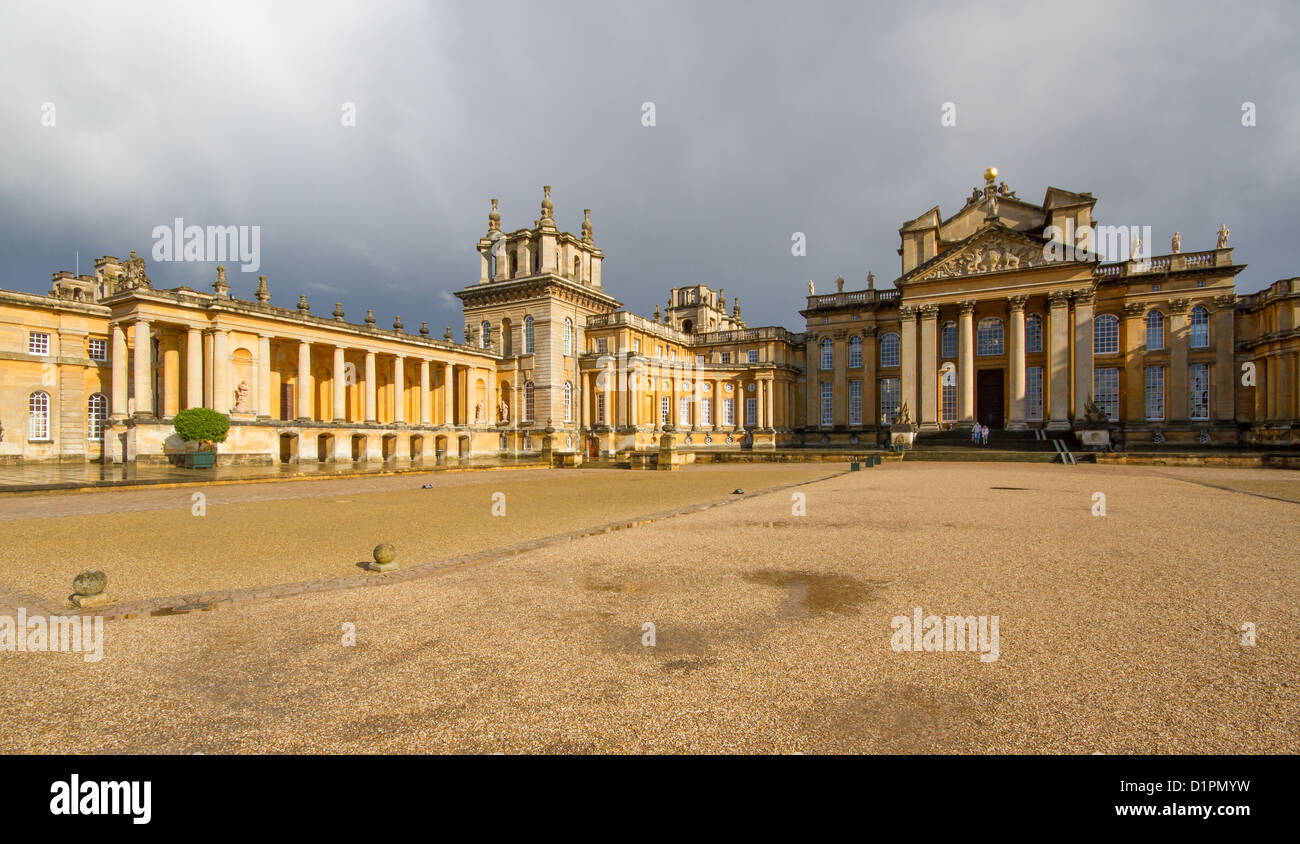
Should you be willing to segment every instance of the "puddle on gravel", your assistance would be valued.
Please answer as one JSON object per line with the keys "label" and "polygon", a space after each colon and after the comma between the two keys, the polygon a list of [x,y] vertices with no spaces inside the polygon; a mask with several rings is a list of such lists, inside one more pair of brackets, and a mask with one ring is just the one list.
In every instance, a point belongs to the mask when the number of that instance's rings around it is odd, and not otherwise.
{"label": "puddle on gravel", "polygon": [[886,581],[861,581],[844,575],[820,573],[802,570],[755,570],[744,575],[748,582],[788,589],[787,598],[780,611],[782,615],[800,616],[850,612],[873,598],[878,588],[885,585]]}

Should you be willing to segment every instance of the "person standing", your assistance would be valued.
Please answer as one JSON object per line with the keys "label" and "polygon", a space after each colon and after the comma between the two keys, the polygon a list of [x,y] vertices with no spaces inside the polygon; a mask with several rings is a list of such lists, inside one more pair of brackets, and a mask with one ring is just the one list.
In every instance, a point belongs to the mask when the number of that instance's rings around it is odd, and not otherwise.
{"label": "person standing", "polygon": [[981,435],[982,445],[987,446],[989,443],[989,429],[987,425],[983,425],[982,428]]}

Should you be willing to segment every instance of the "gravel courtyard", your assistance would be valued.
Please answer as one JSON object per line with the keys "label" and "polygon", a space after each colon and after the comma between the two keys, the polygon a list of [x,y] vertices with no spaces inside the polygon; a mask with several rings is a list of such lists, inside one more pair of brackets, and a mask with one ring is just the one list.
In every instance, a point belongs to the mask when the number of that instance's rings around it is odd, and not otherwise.
{"label": "gravel courtyard", "polygon": [[[448,557],[481,529],[495,484],[506,483],[509,515],[536,536],[720,499],[736,485],[751,494],[727,504],[370,588],[334,589],[219,605],[211,611],[109,621],[102,662],[85,662],[80,654],[0,653],[0,752],[435,752],[1298,753],[1300,748],[1300,472],[1122,466],[903,462],[849,474],[839,465],[696,467],[676,473],[530,471],[445,479],[472,491],[473,512],[435,510],[438,525],[409,515],[432,490],[409,490],[411,478],[376,479],[345,493],[317,480],[310,496],[261,500],[210,497],[206,525],[227,508],[241,516],[199,542],[178,538],[192,490],[173,490],[182,510],[140,509],[35,517],[18,507],[30,498],[0,501],[0,588],[47,597],[66,594],[66,571],[47,584],[25,570],[59,564],[73,538],[94,548],[118,541],[155,549],[139,585],[108,566],[112,593],[166,594],[170,578],[227,578],[238,566],[212,571],[215,541],[233,559],[269,552],[258,532],[278,524],[275,542],[321,547],[321,559],[365,559],[377,529],[394,527],[400,562]],[[891,619],[925,614],[999,617],[997,660],[971,652],[895,652]],[[529,485],[567,503],[540,521],[523,502]],[[58,509],[114,501],[94,494],[46,497]],[[341,513],[326,540],[308,535],[329,512]],[[629,506],[654,487],[663,484],[652,506]],[[1242,644],[1246,622],[1256,625],[1256,644]],[[254,496],[274,496],[290,487],[271,483]],[[807,515],[791,515],[794,495],[802,494]],[[293,576],[315,576],[317,560]]]}

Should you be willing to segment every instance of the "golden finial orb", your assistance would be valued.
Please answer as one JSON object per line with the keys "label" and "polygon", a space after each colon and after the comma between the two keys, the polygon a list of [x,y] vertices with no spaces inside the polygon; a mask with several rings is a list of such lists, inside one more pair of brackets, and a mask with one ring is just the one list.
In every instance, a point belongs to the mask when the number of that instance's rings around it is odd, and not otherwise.
{"label": "golden finial orb", "polygon": [[988,167],[984,172],[985,181],[993,182],[997,177],[998,173],[997,167]]}

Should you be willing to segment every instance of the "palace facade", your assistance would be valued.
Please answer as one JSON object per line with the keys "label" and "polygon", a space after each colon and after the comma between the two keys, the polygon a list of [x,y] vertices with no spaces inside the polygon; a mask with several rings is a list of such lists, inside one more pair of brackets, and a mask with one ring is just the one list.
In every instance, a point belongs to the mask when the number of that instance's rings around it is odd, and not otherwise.
{"label": "palace facade", "polygon": [[505,231],[494,199],[476,281],[458,292],[466,321],[462,340],[406,330],[400,318],[380,329],[372,312],[351,323],[337,304],[329,315],[313,314],[304,295],[294,309],[272,305],[265,275],[250,300],[235,297],[220,266],[211,291],[154,288],[142,257],[97,259],[92,276],[57,272],[46,296],[0,290],[0,461],[174,462],[188,449],[172,430],[172,417],[182,408],[204,406],[229,415],[233,425],[219,458],[228,463],[418,461],[538,452],[545,437],[556,452],[625,457],[657,450],[667,437],[683,451],[874,446],[904,410],[924,433],[982,424],[1009,430],[1075,431],[1104,412],[1114,441],[1129,445],[1167,443],[1300,445],[1300,279],[1280,280],[1257,294],[1237,295],[1234,281],[1246,266],[1234,262],[1225,227],[1211,250],[1184,252],[1176,233],[1169,253],[1151,257],[1135,242],[1128,261],[1103,262],[1093,250],[1095,198],[1050,187],[1040,205],[1021,200],[990,170],[959,211],[945,219],[937,206],[900,227],[900,273],[889,287],[846,290],[817,294],[809,281],[802,332],[746,325],[738,301],[702,284],[672,288],[665,307],[647,318],[630,313],[606,289],[588,210],[577,235],[558,230],[548,187],[533,227]]}

